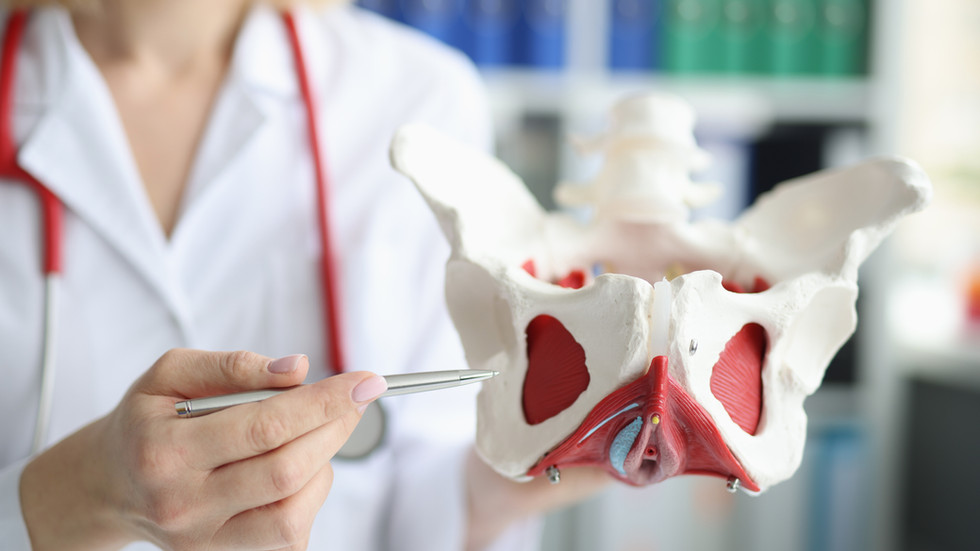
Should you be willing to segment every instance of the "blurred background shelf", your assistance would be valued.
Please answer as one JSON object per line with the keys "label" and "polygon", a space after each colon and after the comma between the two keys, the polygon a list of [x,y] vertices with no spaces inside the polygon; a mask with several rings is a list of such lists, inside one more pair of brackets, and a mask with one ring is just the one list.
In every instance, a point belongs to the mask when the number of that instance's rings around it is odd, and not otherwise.
{"label": "blurred background shelf", "polygon": [[579,119],[583,112],[603,118],[614,101],[631,94],[652,90],[680,95],[693,104],[703,124],[742,123],[757,126],[778,123],[864,124],[869,122],[872,93],[869,79],[859,77],[842,79],[808,78],[780,78],[757,76],[692,75],[686,76],[639,73],[568,73],[541,72],[530,69],[485,69],[483,73],[494,109],[503,113],[521,112],[553,115]]}

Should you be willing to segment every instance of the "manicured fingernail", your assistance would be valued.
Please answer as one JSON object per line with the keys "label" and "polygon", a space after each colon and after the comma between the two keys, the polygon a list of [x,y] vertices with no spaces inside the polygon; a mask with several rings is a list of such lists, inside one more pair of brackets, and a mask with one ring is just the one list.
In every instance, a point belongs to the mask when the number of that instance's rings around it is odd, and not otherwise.
{"label": "manicured fingernail", "polygon": [[351,397],[354,402],[366,402],[375,399],[387,390],[387,382],[383,377],[375,375],[359,383],[351,392]]}
{"label": "manicured fingernail", "polygon": [[269,372],[277,374],[283,374],[292,372],[296,370],[301,361],[305,356],[300,354],[283,357],[270,362],[267,368]]}

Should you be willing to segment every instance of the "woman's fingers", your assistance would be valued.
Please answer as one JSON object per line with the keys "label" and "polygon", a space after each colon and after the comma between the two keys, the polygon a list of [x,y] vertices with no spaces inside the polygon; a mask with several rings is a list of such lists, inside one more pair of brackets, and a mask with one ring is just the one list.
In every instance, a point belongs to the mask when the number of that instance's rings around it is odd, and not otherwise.
{"label": "woman's fingers", "polygon": [[137,383],[134,389],[145,394],[194,398],[251,390],[289,387],[302,383],[309,367],[307,356],[297,355],[289,356],[275,360],[248,351],[224,352],[211,352],[181,349],[175,349],[165,353]]}
{"label": "woman's fingers", "polygon": [[287,549],[300,548],[307,539],[315,516],[326,499],[333,481],[333,470],[328,463],[298,492],[280,501],[245,511],[231,518],[221,527],[212,540],[214,549]]}
{"label": "woman's fingers", "polygon": [[[202,470],[209,470],[226,464],[260,455],[276,449],[311,431],[356,412],[357,408],[379,396],[387,387],[384,378],[365,372],[358,372],[335,376],[313,384],[300,387],[260,402],[238,406],[203,417],[191,419],[175,419],[175,423],[181,423],[178,434],[186,451],[185,459],[190,465]],[[341,431],[345,441],[356,421]]]}
{"label": "woman's fingers", "polygon": [[360,418],[360,414],[352,409],[347,414],[316,429],[269,453],[243,461],[228,464],[213,471],[203,485],[203,490],[206,494],[223,496],[228,507],[223,513],[232,516],[243,511],[279,501],[297,493],[309,483],[330,461],[347,439]]}

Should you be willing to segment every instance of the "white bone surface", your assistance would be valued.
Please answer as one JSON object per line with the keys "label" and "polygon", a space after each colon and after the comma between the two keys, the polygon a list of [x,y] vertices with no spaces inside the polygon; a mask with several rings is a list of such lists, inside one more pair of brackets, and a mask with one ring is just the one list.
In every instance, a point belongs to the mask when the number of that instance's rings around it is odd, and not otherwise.
{"label": "white bone surface", "polygon": [[[667,355],[670,375],[709,413],[732,453],[757,484],[764,489],[791,476],[801,460],[806,430],[805,397],[817,390],[830,359],[856,328],[857,268],[904,214],[923,208],[931,194],[930,184],[918,166],[901,159],[875,159],[847,169],[822,172],[782,184],[761,198],[732,225],[709,220],[692,224],[679,217],[602,216],[586,226],[562,215],[543,212],[518,177],[494,158],[456,143],[428,128],[408,125],[398,132],[391,149],[393,165],[413,181],[439,219],[453,250],[447,265],[447,303],[473,369],[497,369],[502,375],[484,384],[478,399],[477,449],[487,463],[504,475],[519,479],[546,453],[570,435],[599,401],[644,373],[654,355]],[[522,388],[528,364],[524,328],[540,313],[558,318],[584,348],[591,379],[588,387],[566,410],[536,425],[526,423],[522,408]],[[770,343],[762,373],[764,406],[758,430],[752,436],[734,423],[710,388],[711,369],[728,340],[749,322],[764,326]],[[576,291],[562,288],[547,282],[598,262],[614,273],[601,274]],[[738,294],[723,289],[722,277],[743,283],[761,275],[773,286],[766,292]],[[537,278],[522,269],[523,262],[535,259]],[[690,355],[690,340],[698,340],[697,353]]]}

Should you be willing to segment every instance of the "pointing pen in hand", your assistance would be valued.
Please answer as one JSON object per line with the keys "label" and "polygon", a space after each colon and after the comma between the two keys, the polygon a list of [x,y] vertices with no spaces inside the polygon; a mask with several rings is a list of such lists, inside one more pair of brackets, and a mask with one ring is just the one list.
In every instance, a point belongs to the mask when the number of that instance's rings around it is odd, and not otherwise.
{"label": "pointing pen in hand", "polygon": [[[393,396],[461,386],[487,380],[496,376],[500,372],[485,370],[450,370],[390,375],[384,376],[389,388],[380,397]],[[175,404],[176,411],[179,416],[187,418],[202,416],[237,405],[259,401],[285,392],[290,389],[272,389],[247,392],[181,401]]]}

